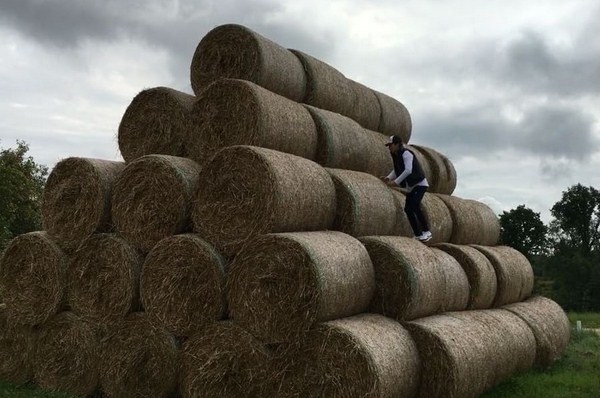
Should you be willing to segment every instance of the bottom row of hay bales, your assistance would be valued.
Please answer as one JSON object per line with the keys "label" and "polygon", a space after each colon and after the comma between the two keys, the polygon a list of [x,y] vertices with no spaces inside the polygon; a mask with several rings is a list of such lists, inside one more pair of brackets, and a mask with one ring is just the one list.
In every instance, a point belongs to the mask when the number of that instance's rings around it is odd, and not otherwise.
{"label": "bottom row of hay bales", "polygon": [[401,323],[377,314],[366,313],[318,324],[298,341],[267,347],[232,320],[208,324],[185,341],[178,340],[164,329],[155,325],[144,313],[130,314],[124,322],[107,329],[83,320],[71,312],[61,312],[35,332],[35,336],[10,332],[2,327],[0,378],[21,383],[32,378],[43,389],[67,391],[83,397],[100,390],[108,397],[168,397],[178,393],[185,397],[439,397],[475,397],[516,373],[537,366],[546,367],[562,355],[570,339],[570,326],[562,309],[552,300],[540,296],[496,309],[450,312]]}

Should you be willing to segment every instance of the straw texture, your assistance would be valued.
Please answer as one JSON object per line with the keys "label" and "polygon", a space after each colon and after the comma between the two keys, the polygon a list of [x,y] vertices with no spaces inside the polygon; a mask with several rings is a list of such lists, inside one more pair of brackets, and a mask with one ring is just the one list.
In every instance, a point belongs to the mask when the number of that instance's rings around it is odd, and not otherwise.
{"label": "straw texture", "polygon": [[376,130],[387,135],[398,135],[402,138],[404,143],[408,143],[410,141],[412,129],[412,122],[410,114],[405,106],[397,100],[387,95],[377,91],[374,92],[380,104],[381,112],[379,126]]}
{"label": "straw texture", "polygon": [[87,319],[97,322],[109,323],[121,320],[129,313],[139,309],[139,277],[143,260],[142,254],[117,234],[95,234],[86,239],[71,258],[69,269],[69,277],[68,300],[73,311]]}
{"label": "straw texture", "polygon": [[11,323],[31,326],[40,324],[46,321],[60,310],[65,303],[67,277],[65,256],[61,250],[49,237],[46,232],[38,231],[20,235],[12,240],[6,248],[0,261],[0,288],[6,308],[6,316]]}
{"label": "straw texture", "polygon": [[0,380],[16,384],[22,384],[32,380],[33,375],[32,362],[34,355],[35,332],[30,328],[26,327],[16,327],[7,320],[5,309],[0,307]]}
{"label": "straw texture", "polygon": [[330,176],[324,169],[314,162],[292,155],[268,149],[248,146],[235,146],[221,149],[204,168],[200,176],[192,214],[195,231],[215,245],[222,254],[229,256],[239,249],[248,238],[264,233],[331,229],[335,215],[335,188]]}
{"label": "straw texture", "polygon": [[148,155],[129,163],[116,181],[112,199],[112,216],[117,229],[128,240],[134,245],[145,252],[149,251],[161,239],[191,229],[190,214],[191,201],[196,185],[200,168],[197,163],[189,159],[164,155]]}
{"label": "straw texture", "polygon": [[229,398],[274,396],[266,394],[265,388],[271,356],[267,349],[248,332],[231,321],[224,321],[208,325],[201,329],[185,342],[182,349],[182,364],[180,388],[183,397],[204,397],[208,398],[217,397]]}
{"label": "straw texture", "polygon": [[226,309],[224,286],[225,282],[225,260],[211,245],[196,234],[183,234],[163,239],[149,253],[144,262],[140,290],[143,307],[148,315],[155,318],[171,332],[179,336],[189,336],[204,324],[224,317]]}
{"label": "straw texture", "polygon": [[393,235],[396,221],[396,208],[392,192],[380,179],[369,174],[354,171],[337,169],[327,169],[333,181],[336,190],[337,204],[333,229],[338,230],[356,237],[371,235]]}
{"label": "straw texture", "polygon": [[308,232],[269,234],[251,240],[238,254],[232,262],[228,282],[228,297],[231,317],[265,343],[275,343],[293,340],[308,330],[314,323],[357,314],[366,310],[372,297],[375,285],[372,263],[366,250],[358,240],[340,232]]}
{"label": "straw texture", "polygon": [[113,183],[125,166],[125,162],[120,162],[98,159],[70,157],[62,160],[56,164],[49,176],[44,189],[42,206],[43,228],[65,250],[74,250],[86,238],[96,232],[106,232],[112,230],[111,213],[111,197]]}
{"label": "straw texture", "polygon": [[122,117],[118,131],[118,145],[123,158],[128,162],[145,155],[152,154],[162,154],[174,156],[184,156],[187,139],[191,129],[191,115],[192,107],[196,99],[195,96],[166,87],[156,87],[144,90],[135,96]]}
{"label": "straw texture", "polygon": [[441,312],[452,311],[458,311],[465,310],[468,304],[470,289],[468,278],[464,270],[454,257],[439,249],[435,248],[430,248],[436,257],[445,279],[445,285],[444,298]]}
{"label": "straw texture", "polygon": [[441,194],[436,194],[447,206],[452,219],[453,228],[449,243],[462,245],[469,244],[478,244],[488,246],[492,246],[497,244],[500,233],[499,220],[491,208],[482,202]]}
{"label": "straw texture", "polygon": [[457,178],[455,170],[448,158],[437,151],[431,148],[419,145],[413,145],[423,156],[427,162],[431,171],[430,191],[449,195],[453,193],[457,183],[456,178]]}
{"label": "straw texture", "polygon": [[211,84],[199,97],[194,106],[194,113],[195,128],[193,136],[189,141],[187,148],[189,157],[202,164],[213,156],[215,152],[224,147],[235,145],[254,145],[297,155],[311,160],[315,159],[317,147],[317,133],[315,123],[306,108],[298,103],[276,94],[249,81],[234,79],[219,79]]}

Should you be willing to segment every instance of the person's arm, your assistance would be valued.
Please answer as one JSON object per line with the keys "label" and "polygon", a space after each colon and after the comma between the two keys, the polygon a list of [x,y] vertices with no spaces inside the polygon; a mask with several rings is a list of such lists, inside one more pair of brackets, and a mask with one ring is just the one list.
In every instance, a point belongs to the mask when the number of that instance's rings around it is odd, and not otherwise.
{"label": "person's arm", "polygon": [[403,152],[404,171],[396,178],[395,177],[394,183],[399,186],[402,182],[407,177],[412,173],[413,155],[410,151],[407,150]]}

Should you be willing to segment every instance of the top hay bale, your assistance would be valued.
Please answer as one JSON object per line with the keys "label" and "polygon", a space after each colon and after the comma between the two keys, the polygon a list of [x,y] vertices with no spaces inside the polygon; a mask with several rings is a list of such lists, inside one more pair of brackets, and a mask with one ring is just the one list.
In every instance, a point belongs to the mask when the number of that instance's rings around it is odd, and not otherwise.
{"label": "top hay bale", "polygon": [[449,159],[438,151],[428,147],[413,144],[412,148],[417,150],[423,155],[423,159],[428,163],[428,168],[431,172],[430,191],[443,194],[451,195],[456,187],[457,181],[457,176],[454,167]]}
{"label": "top hay bale", "polygon": [[493,246],[497,244],[500,234],[500,226],[499,219],[490,207],[483,203],[478,201],[442,194],[436,194],[446,205],[451,215],[453,227],[449,243],[461,245],[472,244],[477,244],[487,246]]}
{"label": "top hay bale", "polygon": [[112,230],[111,211],[111,197],[113,183],[124,168],[126,163],[97,159],[71,157],[58,162],[50,174],[45,186],[42,205],[43,227],[56,241],[64,250],[73,250],[90,235],[97,232],[106,232]]}
{"label": "top hay bale", "polygon": [[410,114],[406,107],[399,101],[385,94],[374,90],[374,92],[380,105],[381,111],[380,119],[378,127],[376,130],[387,135],[399,135],[403,140],[406,143],[410,141],[412,129],[412,122]]}
{"label": "top hay bale", "polygon": [[190,113],[195,100],[195,96],[165,87],[157,87],[145,90],[136,95],[126,110],[121,120],[118,130],[118,145],[123,158],[128,162],[145,155],[152,154],[161,154],[175,156],[184,156],[186,144],[192,127]]}
{"label": "top hay bale", "polygon": [[269,149],[249,146],[234,146],[221,149],[205,166],[200,174],[192,215],[195,231],[214,245],[224,256],[230,256],[240,249],[244,242],[252,236],[270,232],[311,231],[330,229],[335,216],[336,196],[334,185],[331,178],[325,169],[310,160]]}
{"label": "top hay bale", "polygon": [[296,56],[280,45],[241,25],[228,24],[214,28],[201,40],[196,49],[191,63],[190,74],[193,91],[199,96],[204,88],[217,79],[224,77],[241,79],[251,81],[273,92],[298,102],[302,101],[305,95],[306,78],[302,65]]}

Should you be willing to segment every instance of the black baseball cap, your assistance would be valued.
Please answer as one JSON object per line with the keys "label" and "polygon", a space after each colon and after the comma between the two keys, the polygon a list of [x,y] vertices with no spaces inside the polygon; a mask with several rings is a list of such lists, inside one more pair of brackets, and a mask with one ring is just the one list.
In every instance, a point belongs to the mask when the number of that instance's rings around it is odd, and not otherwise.
{"label": "black baseball cap", "polygon": [[393,144],[400,144],[403,142],[401,138],[397,135],[392,135],[394,136],[390,136],[388,142],[384,145],[389,146]]}

